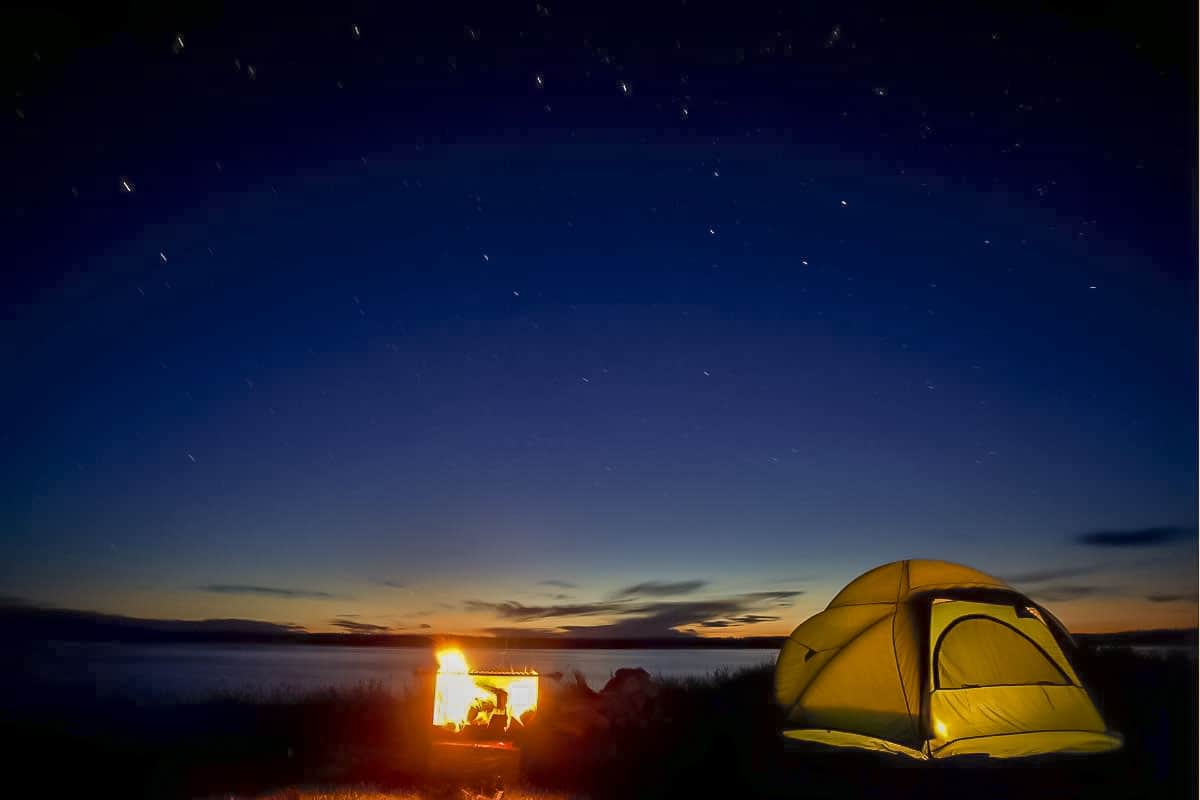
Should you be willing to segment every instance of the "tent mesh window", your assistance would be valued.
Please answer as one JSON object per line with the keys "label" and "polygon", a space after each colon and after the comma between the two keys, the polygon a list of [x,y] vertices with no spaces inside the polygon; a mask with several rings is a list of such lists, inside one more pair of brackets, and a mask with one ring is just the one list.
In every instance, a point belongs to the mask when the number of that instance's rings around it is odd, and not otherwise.
{"label": "tent mesh window", "polygon": [[944,631],[936,648],[937,679],[936,689],[950,689],[1012,685],[1071,685],[1071,681],[1043,650],[1028,637],[1001,621],[983,615],[959,618]]}

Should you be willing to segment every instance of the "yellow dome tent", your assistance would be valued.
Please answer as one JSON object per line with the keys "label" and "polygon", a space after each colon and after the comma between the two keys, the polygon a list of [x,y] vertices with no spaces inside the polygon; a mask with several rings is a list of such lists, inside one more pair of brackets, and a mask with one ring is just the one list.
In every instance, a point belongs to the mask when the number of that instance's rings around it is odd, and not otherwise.
{"label": "yellow dome tent", "polygon": [[781,649],[775,672],[775,696],[785,715],[784,740],[886,751],[923,759],[969,754],[1010,757],[1059,752],[1102,752],[1120,747],[1121,737],[1109,731],[1065,655],[1063,645],[1072,646],[1068,632],[1054,616],[998,579],[958,564],[928,560],[904,560],[880,566],[853,580],[821,611],[796,628]]}

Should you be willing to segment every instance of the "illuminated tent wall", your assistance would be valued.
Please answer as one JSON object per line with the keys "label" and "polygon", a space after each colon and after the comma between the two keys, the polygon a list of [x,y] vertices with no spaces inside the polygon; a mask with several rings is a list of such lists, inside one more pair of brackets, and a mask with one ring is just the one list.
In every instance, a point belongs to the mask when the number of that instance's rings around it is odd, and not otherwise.
{"label": "illuminated tent wall", "polygon": [[1070,643],[1069,635],[1055,617],[999,580],[965,566],[940,561],[906,560],[875,568],[850,583],[823,610],[800,625],[782,647],[775,673],[776,700],[785,712],[786,739],[894,752],[922,759],[968,754],[1010,757],[1056,752],[1100,752],[1120,747],[1120,738],[1109,731],[1066,657],[1062,645]]}

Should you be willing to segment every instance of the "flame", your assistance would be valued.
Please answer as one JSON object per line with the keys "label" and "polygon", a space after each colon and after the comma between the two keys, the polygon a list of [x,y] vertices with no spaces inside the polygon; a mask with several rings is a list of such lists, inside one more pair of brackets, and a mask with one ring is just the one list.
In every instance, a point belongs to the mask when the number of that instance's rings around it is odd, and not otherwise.
{"label": "flame", "polygon": [[433,725],[441,727],[449,727],[456,731],[468,726],[488,727],[494,714],[503,714],[506,731],[514,720],[521,723],[521,716],[536,709],[537,701],[538,679],[536,673],[514,674],[485,674],[471,673],[463,653],[457,649],[443,649],[436,654],[439,667],[436,678],[433,717]]}
{"label": "flame", "polygon": [[525,714],[536,709],[538,684],[536,675],[532,676],[516,676],[508,684],[508,700],[507,704],[510,722],[514,720],[520,723]]}
{"label": "flame", "polygon": [[439,664],[439,672],[453,674],[466,674],[470,671],[466,662],[465,657],[461,651],[456,649],[446,649],[438,652],[436,656]]}

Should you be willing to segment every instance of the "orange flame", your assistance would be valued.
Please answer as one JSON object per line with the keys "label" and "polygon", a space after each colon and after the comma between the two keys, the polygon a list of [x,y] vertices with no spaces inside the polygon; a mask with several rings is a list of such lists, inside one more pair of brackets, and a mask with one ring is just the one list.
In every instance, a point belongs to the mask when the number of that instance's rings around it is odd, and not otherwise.
{"label": "orange flame", "polygon": [[494,674],[470,672],[464,655],[459,649],[446,649],[436,652],[439,666],[436,678],[433,717],[433,725],[440,727],[449,727],[456,731],[468,726],[488,727],[494,715],[503,714],[505,730],[515,721],[521,722],[524,715],[537,708],[538,678],[536,672]]}

